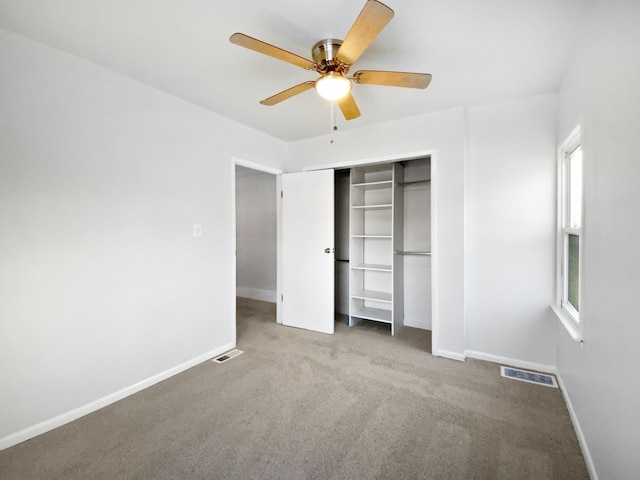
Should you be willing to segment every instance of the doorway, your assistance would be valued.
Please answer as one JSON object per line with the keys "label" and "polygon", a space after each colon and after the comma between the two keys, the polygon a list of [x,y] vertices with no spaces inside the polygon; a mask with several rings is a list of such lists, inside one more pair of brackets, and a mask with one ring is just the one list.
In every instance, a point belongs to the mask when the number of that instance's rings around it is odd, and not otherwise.
{"label": "doorway", "polygon": [[[277,282],[277,204],[276,199],[277,187],[277,172],[266,171],[234,161],[233,170],[235,193],[234,197],[235,231],[235,271],[236,319],[247,315],[246,308],[253,308],[271,312],[275,323],[275,309]],[[241,334],[236,323],[236,337],[240,338]]]}

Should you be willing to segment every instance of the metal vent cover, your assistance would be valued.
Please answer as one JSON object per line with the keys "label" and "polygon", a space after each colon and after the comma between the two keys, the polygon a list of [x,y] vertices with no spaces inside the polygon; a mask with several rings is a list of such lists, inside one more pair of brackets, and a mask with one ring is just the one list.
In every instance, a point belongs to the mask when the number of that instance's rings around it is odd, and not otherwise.
{"label": "metal vent cover", "polygon": [[545,374],[537,372],[529,371],[507,366],[501,366],[501,376],[503,377],[535,384],[542,385],[554,388],[558,388],[558,384],[554,375]]}

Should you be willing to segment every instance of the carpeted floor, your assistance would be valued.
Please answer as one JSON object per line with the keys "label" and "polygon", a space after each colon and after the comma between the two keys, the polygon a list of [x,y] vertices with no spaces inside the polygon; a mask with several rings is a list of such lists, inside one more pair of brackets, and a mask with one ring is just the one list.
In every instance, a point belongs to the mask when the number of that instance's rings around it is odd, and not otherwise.
{"label": "carpeted floor", "polygon": [[221,365],[209,361],[108,407],[41,436],[0,452],[0,479],[44,479],[404,479],[589,479],[585,464],[560,390],[501,378],[498,364],[472,360],[462,363],[430,356],[430,332],[406,327],[396,338],[375,323],[364,323],[350,328],[338,322],[332,336],[276,325],[274,304],[238,299],[238,347],[246,353]]}

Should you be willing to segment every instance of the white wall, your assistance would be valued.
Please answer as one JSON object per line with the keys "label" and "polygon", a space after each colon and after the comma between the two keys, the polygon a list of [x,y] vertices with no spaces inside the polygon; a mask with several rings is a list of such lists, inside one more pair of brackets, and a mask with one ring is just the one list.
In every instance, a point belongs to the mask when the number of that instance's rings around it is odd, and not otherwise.
{"label": "white wall", "polygon": [[[0,301],[0,447],[5,447],[69,420],[231,345],[235,343],[235,323],[231,164],[231,155],[279,168],[286,154],[286,144],[70,55],[0,30]],[[192,224],[203,224],[204,237],[193,238]]]}
{"label": "white wall", "polygon": [[548,307],[554,300],[555,219],[556,173],[555,160],[556,134],[555,129],[556,95],[546,95],[499,104],[468,109],[468,151],[465,171],[466,255],[465,270],[467,330],[467,348],[469,356],[524,365],[528,362],[539,368],[553,369],[555,362],[555,317]]}
{"label": "white wall", "polygon": [[601,4],[583,33],[582,39],[569,67],[560,95],[559,140],[563,140],[578,123],[582,124],[585,192],[584,218],[583,279],[581,298],[581,317],[584,329],[584,348],[573,342],[559,322],[557,328],[558,343],[557,360],[560,374],[574,413],[580,424],[597,476],[604,480],[639,478],[640,472],[640,408],[640,381],[637,358],[640,325],[637,300],[640,289],[640,225],[638,209],[640,202],[640,144],[638,136],[640,129],[640,56],[637,49],[640,44],[640,3],[628,1],[609,1]]}
{"label": "white wall", "polygon": [[289,144],[288,170],[293,171],[352,162],[377,160],[384,161],[404,159],[412,153],[432,151],[432,201],[436,205],[432,225],[436,232],[433,261],[438,263],[433,281],[435,286],[433,301],[438,321],[434,323],[433,350],[435,354],[463,360],[465,351],[464,302],[464,171],[465,123],[464,110],[460,108],[380,124],[374,127],[357,129]]}
{"label": "white wall", "polygon": [[276,230],[277,220],[276,213],[276,175],[236,165],[236,253],[236,292],[238,296],[271,302],[276,302],[276,265],[277,240]]}

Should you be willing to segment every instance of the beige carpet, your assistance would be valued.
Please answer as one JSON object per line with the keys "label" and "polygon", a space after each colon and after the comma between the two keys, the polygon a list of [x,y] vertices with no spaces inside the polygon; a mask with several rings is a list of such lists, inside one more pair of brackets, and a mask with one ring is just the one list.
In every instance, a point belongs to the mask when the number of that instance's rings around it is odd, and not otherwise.
{"label": "beige carpet", "polygon": [[430,332],[406,328],[400,336],[392,337],[379,324],[363,324],[350,328],[338,323],[332,336],[276,325],[274,305],[240,298],[238,304],[238,348],[246,352],[224,364],[207,362],[93,414],[0,453],[0,479],[340,479],[588,479],[588,474],[560,390],[501,378],[499,365],[472,360],[462,363],[430,356]]}

